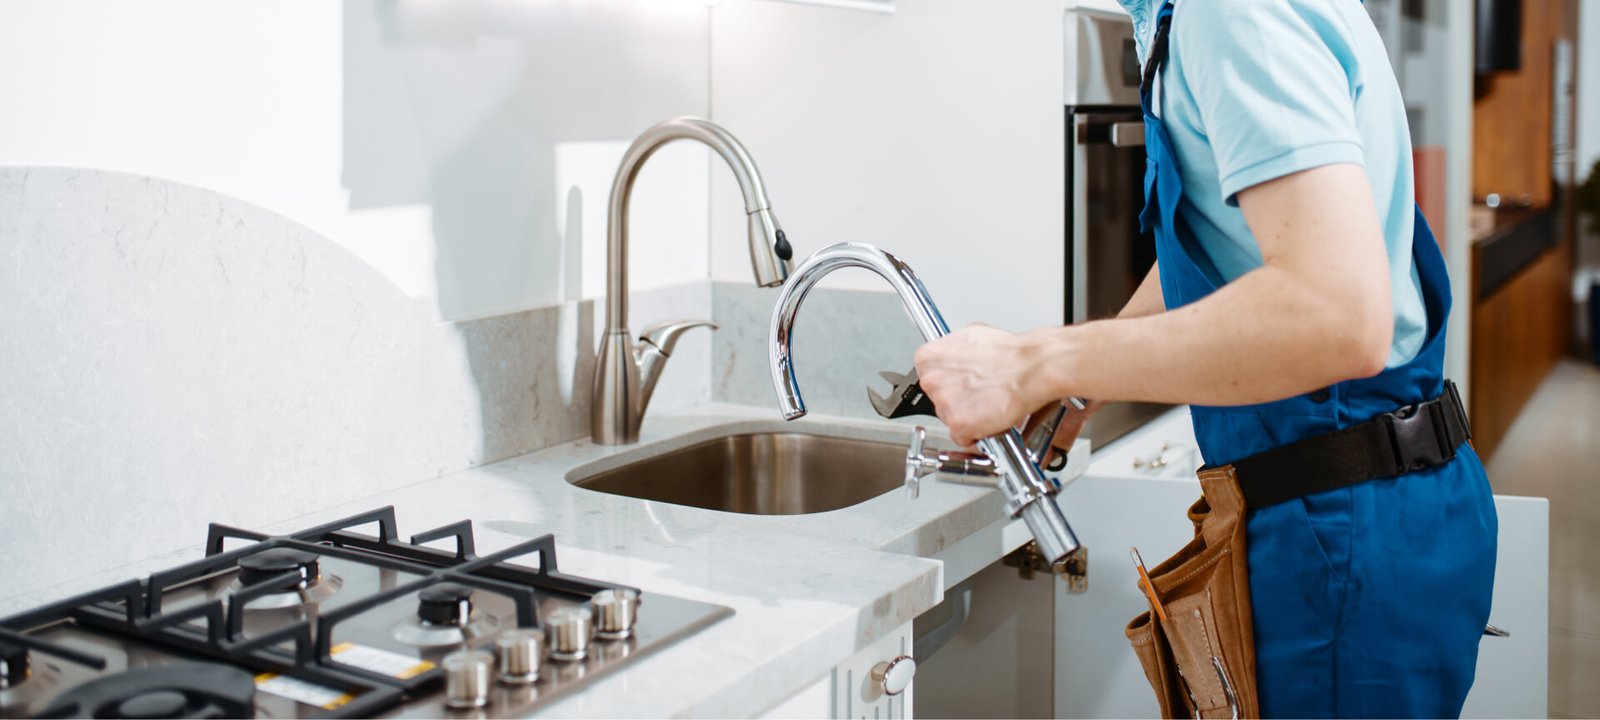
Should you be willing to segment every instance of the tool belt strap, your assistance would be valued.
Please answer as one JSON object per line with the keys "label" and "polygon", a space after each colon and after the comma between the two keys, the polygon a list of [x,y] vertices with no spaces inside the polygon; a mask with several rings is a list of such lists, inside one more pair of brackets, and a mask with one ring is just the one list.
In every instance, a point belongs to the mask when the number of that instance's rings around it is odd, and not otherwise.
{"label": "tool belt strap", "polygon": [[1471,439],[1470,425],[1453,381],[1444,380],[1444,391],[1438,398],[1397,409],[1353,426],[1258,453],[1233,464],[1248,509],[1270,506],[1308,495],[1346,487],[1379,478],[1393,477],[1442,465],[1454,459],[1461,444]]}

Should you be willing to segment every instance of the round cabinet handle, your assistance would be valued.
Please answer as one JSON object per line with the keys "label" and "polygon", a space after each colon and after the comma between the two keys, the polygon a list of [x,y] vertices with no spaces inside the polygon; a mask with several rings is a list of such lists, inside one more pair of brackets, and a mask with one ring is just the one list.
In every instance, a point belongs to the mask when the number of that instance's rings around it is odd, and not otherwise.
{"label": "round cabinet handle", "polygon": [[910,656],[903,655],[886,662],[880,662],[872,668],[872,677],[884,694],[892,696],[902,693],[911,683],[916,671],[916,661]]}

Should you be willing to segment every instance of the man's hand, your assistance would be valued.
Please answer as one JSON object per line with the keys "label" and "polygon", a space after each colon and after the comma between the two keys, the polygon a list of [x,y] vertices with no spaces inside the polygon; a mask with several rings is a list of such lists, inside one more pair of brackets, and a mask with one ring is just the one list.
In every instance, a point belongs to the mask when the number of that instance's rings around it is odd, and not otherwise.
{"label": "man's hand", "polygon": [[940,419],[948,426],[953,441],[965,446],[1015,427],[1031,413],[1049,401],[1031,394],[1028,376],[1036,354],[1028,337],[983,325],[973,325],[923,345],[916,353],[915,362],[921,386],[937,406]]}

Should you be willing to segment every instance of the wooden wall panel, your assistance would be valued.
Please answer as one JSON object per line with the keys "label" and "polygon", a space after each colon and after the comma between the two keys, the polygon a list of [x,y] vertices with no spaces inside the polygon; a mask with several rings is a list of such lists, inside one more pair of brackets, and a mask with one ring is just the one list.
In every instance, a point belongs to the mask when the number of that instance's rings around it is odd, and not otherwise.
{"label": "wooden wall panel", "polygon": [[1491,192],[1514,198],[1527,194],[1535,207],[1547,207],[1553,200],[1552,148],[1553,43],[1556,38],[1573,36],[1576,4],[1569,0],[1523,0],[1523,49],[1521,70],[1513,72],[1499,72],[1479,81],[1488,91],[1476,101],[1473,112],[1474,134],[1472,193],[1479,200]]}
{"label": "wooden wall panel", "polygon": [[1570,280],[1571,274],[1570,243],[1549,249],[1489,297],[1476,304],[1472,315],[1470,415],[1476,449],[1484,458],[1491,456],[1522,408],[1551,369],[1568,352],[1571,321]]}

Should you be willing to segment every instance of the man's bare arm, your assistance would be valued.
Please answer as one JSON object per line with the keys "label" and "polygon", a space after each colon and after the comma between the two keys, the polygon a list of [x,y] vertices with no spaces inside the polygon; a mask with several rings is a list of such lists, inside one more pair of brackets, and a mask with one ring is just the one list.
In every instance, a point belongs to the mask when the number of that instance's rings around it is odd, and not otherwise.
{"label": "man's bare arm", "polygon": [[924,346],[916,357],[923,388],[933,397],[956,441],[965,442],[1001,431],[1056,397],[1077,396],[1104,399],[1227,405],[1272,401],[1382,371],[1394,331],[1386,246],[1365,170],[1356,164],[1322,166],[1263,183],[1238,193],[1240,208],[1261,249],[1264,264],[1200,300],[1173,311],[1043,329],[1019,335],[980,326],[966,329]]}

